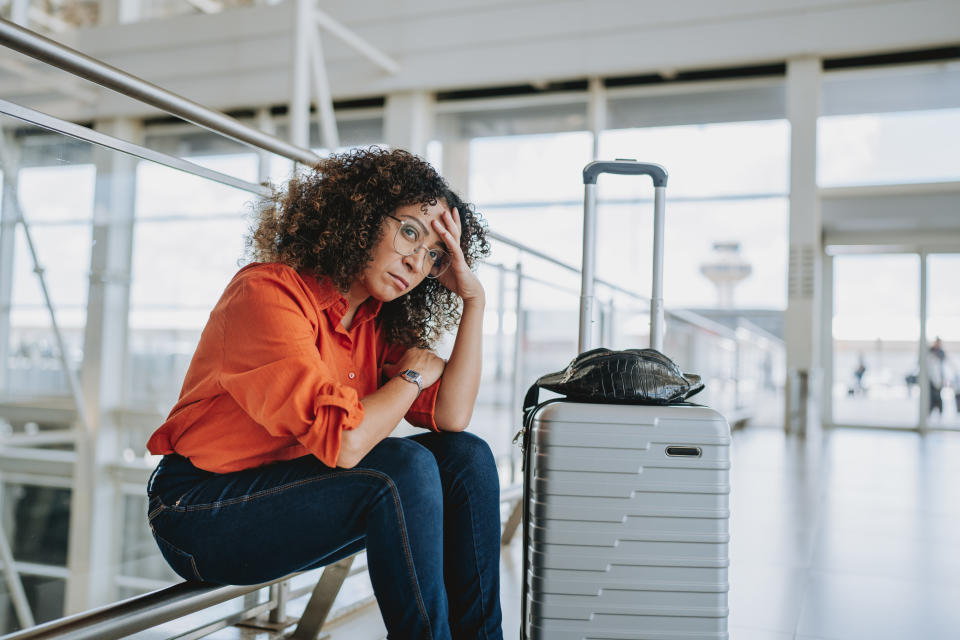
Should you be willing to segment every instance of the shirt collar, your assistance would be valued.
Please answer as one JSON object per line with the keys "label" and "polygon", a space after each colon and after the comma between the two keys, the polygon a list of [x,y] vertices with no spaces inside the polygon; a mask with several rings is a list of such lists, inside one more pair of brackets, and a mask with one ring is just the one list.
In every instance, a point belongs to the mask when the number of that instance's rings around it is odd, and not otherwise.
{"label": "shirt collar", "polygon": [[[316,298],[319,308],[327,314],[335,328],[342,330],[342,321],[347,309],[347,301],[328,277],[316,278],[309,270],[299,272]],[[382,306],[382,302],[371,296],[360,305],[351,324],[352,328],[376,317]]]}

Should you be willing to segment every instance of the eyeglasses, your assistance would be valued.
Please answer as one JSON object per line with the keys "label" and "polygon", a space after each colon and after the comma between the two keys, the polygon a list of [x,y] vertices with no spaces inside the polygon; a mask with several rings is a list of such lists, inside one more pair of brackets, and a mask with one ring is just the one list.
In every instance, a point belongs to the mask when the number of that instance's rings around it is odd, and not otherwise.
{"label": "eyeglasses", "polygon": [[443,274],[451,262],[451,256],[445,251],[438,248],[428,248],[423,245],[424,230],[412,222],[389,215],[387,216],[401,223],[394,238],[394,248],[400,255],[409,256],[418,253],[422,247],[426,254],[422,264],[422,270],[428,278],[436,278]]}

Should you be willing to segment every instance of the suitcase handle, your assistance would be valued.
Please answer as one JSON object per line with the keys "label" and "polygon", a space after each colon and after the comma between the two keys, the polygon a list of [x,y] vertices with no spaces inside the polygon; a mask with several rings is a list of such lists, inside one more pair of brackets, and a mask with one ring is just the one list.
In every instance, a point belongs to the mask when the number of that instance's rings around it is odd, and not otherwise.
{"label": "suitcase handle", "polygon": [[651,163],[640,163],[635,160],[620,159],[613,161],[593,161],[583,168],[585,203],[583,241],[583,258],[580,309],[580,321],[578,345],[578,354],[591,349],[596,257],[596,182],[599,175],[605,173],[625,175],[649,175],[653,179],[655,191],[654,209],[653,278],[651,294],[650,329],[650,347],[662,352],[664,317],[662,292],[663,274],[663,247],[666,185],[668,174],[664,167]]}
{"label": "suitcase handle", "polygon": [[650,175],[653,180],[654,186],[667,186],[668,173],[663,166],[651,163],[641,163],[633,159],[618,159],[614,161],[595,161],[586,165],[583,170],[583,184],[596,184],[597,178],[601,174],[607,173],[625,175]]}

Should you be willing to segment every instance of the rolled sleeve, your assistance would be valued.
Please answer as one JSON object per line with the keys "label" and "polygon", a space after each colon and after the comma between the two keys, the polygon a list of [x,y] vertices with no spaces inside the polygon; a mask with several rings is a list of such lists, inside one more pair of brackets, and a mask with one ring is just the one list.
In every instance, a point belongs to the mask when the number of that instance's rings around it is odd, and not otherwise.
{"label": "rolled sleeve", "polygon": [[[414,426],[431,430],[436,432],[440,431],[435,419],[436,404],[442,376],[435,383],[423,389],[406,414],[404,418],[407,422]],[[408,348],[399,344],[386,344],[383,348],[381,357],[379,361],[381,385],[385,380],[382,367],[387,364],[397,364]]]}
{"label": "rolled sleeve", "polygon": [[336,383],[321,360],[307,357],[290,357],[239,372],[222,374],[220,380],[222,387],[248,415],[274,437],[293,437],[325,464],[332,467],[336,465],[340,450],[343,430],[355,428],[362,420],[364,415],[363,407],[354,389]]}
{"label": "rolled sleeve", "polygon": [[441,379],[423,390],[418,396],[406,414],[404,419],[409,423],[418,427],[429,429],[436,432],[440,431],[435,419],[436,403],[440,386],[440,381]]}

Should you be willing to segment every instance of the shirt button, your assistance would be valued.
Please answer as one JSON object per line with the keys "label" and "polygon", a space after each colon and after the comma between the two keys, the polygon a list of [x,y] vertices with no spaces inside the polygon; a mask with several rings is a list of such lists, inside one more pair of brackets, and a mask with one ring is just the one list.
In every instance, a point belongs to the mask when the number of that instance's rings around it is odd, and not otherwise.
{"label": "shirt button", "polygon": [[348,378],[352,380],[353,379],[355,379],[356,375],[354,372],[349,372],[348,374]]}

